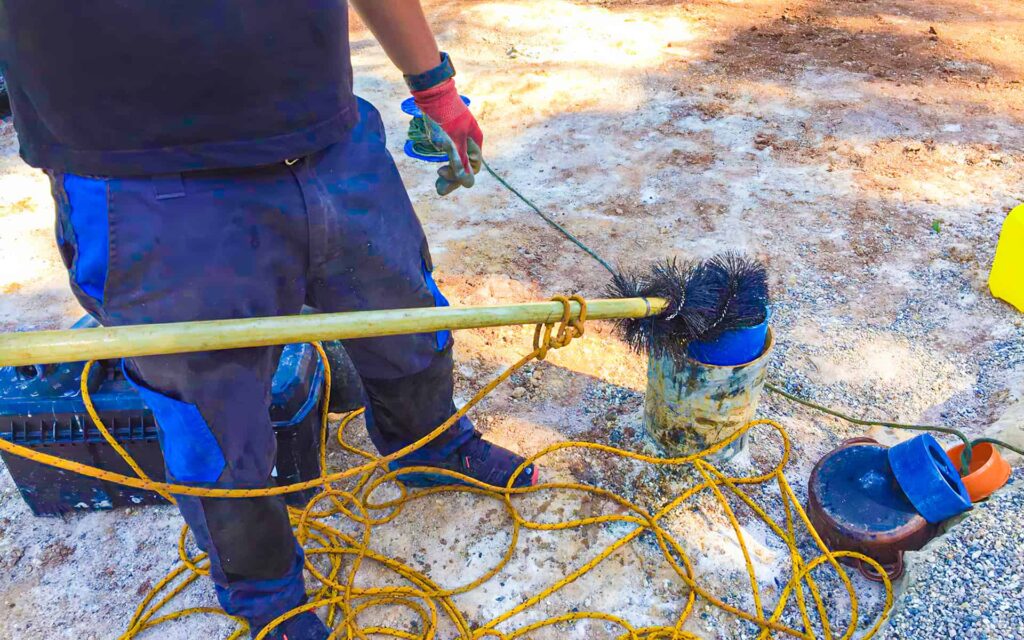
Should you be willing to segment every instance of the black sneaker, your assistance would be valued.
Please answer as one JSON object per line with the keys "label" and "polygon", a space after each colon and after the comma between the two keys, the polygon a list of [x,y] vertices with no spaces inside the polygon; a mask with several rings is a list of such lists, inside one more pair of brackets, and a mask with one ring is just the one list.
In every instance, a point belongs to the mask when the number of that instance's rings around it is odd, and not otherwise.
{"label": "black sneaker", "polygon": [[[446,457],[432,456],[430,450],[419,450],[389,464],[392,471],[415,466],[432,467],[456,472],[473,478],[491,486],[504,488],[515,471],[524,461],[523,457],[484,439],[479,431],[474,431],[470,439]],[[397,475],[398,479],[404,484],[411,487],[428,487],[459,484],[467,484],[448,476],[426,472],[414,472]],[[539,475],[534,465],[530,465],[517,476],[512,487],[521,488],[535,485]]]}
{"label": "black sneaker", "polygon": [[266,640],[327,640],[330,636],[330,630],[312,611],[307,611],[285,621],[266,636]]}

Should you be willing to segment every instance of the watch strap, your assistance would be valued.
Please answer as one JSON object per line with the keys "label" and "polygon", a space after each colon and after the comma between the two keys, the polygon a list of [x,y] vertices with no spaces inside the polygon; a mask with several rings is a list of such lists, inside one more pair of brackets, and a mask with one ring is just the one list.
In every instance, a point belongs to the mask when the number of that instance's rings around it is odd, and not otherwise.
{"label": "watch strap", "polygon": [[420,74],[403,76],[410,91],[420,91],[428,89],[437,85],[455,76],[456,72],[454,67],[447,53],[441,52],[441,63],[436,67]]}

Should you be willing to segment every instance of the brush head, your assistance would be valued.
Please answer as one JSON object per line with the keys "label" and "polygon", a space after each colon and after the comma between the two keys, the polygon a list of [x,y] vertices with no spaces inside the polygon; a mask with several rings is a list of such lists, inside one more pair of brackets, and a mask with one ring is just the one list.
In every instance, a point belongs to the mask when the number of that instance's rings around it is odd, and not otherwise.
{"label": "brush head", "polygon": [[728,253],[716,257],[712,260],[726,273],[729,283],[727,296],[723,306],[722,320],[719,325],[720,331],[757,326],[767,319],[769,301],[769,291],[766,267],[760,262],[750,257],[732,253]]}
{"label": "brush head", "polygon": [[646,271],[620,271],[614,278],[608,289],[608,295],[616,297],[659,297],[667,300],[666,310],[658,316],[620,321],[620,331],[626,342],[637,352],[680,355],[684,353],[688,342],[703,331],[707,320],[684,304],[687,299],[686,287],[698,265],[694,262],[672,259],[655,265]]}
{"label": "brush head", "polygon": [[658,316],[620,321],[620,330],[627,343],[636,351],[659,355],[684,356],[690,341],[712,342],[728,330],[756,326],[766,320],[769,297],[766,269],[763,264],[749,257],[728,253],[701,262],[672,260],[656,264],[647,271],[618,272],[609,287],[608,294],[617,297],[661,297],[669,301],[666,310]]}
{"label": "brush head", "polygon": [[[654,351],[656,346],[665,342],[660,334],[665,328],[666,323],[662,322],[658,316],[649,316],[644,318],[623,319],[619,321],[618,328],[624,340],[634,351],[650,353]],[[606,291],[610,297],[635,298],[663,297],[653,278],[651,273],[638,270],[619,270],[614,276]],[[669,307],[673,302],[669,300]]]}

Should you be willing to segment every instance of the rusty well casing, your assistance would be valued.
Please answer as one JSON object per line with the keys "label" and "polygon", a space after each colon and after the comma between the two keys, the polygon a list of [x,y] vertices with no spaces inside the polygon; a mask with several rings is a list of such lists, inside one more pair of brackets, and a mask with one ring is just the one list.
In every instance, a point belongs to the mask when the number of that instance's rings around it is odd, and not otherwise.
{"label": "rusty well casing", "polygon": [[[730,437],[753,419],[765,381],[768,363],[774,344],[774,335],[769,327],[764,349],[758,358],[748,363],[732,366],[720,366],[705,364],[689,358],[678,360],[668,355],[652,356],[649,361],[644,424],[648,433],[672,455],[683,456],[698,453]],[[714,456],[720,460],[730,459],[745,448],[747,437],[743,436]]]}

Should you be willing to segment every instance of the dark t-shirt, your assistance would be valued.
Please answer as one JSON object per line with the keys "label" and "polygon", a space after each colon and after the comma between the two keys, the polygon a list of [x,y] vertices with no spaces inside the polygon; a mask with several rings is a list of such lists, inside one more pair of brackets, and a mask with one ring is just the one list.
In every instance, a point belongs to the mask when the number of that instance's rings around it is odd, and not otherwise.
{"label": "dark t-shirt", "polygon": [[140,175],[267,164],[312,153],[337,141],[358,118],[352,89],[347,0],[0,0],[0,66],[6,76],[23,158],[32,166],[85,175]]}

